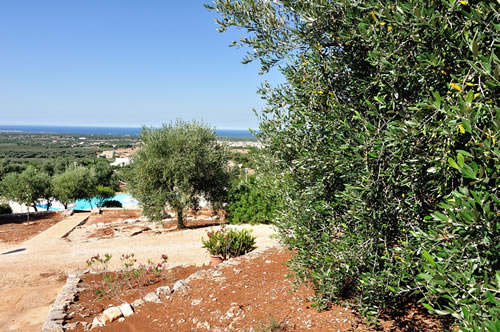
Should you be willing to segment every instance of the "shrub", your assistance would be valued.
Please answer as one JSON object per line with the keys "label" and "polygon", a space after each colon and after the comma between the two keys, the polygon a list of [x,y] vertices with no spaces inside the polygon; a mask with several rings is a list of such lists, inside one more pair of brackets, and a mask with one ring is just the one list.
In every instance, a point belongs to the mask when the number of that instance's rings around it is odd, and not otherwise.
{"label": "shrub", "polygon": [[114,200],[108,200],[103,202],[102,207],[115,207],[122,208],[122,203],[120,201]]}
{"label": "shrub", "polygon": [[219,230],[215,231],[212,230],[207,233],[207,240],[202,239],[203,247],[207,249],[211,256],[219,256],[225,259],[238,256],[243,255],[255,249],[255,237],[251,235],[251,231],[244,229],[239,231],[230,229],[229,231],[224,225]]}
{"label": "shrub", "polygon": [[248,223],[252,224],[261,223],[269,223],[272,219],[278,203],[276,197],[272,195],[270,191],[265,189],[265,188],[261,182],[260,184],[256,177],[250,177],[247,182],[243,181],[233,186],[233,187],[229,194],[229,200],[227,209],[229,222],[236,224],[243,223]]}
{"label": "shrub", "polygon": [[0,214],[8,214],[12,213],[12,210],[9,204],[5,203],[1,203],[3,204],[0,204]]}

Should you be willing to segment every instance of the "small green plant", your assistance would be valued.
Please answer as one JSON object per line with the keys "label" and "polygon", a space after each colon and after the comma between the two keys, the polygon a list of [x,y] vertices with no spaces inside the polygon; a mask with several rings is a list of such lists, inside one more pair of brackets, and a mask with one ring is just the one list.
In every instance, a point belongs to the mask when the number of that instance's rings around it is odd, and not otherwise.
{"label": "small green plant", "polygon": [[88,266],[96,272],[104,272],[102,275],[102,281],[99,285],[95,277],[94,280],[96,286],[92,289],[96,298],[101,300],[105,297],[113,294],[117,294],[119,290],[123,289],[124,287],[133,288],[133,282],[138,279],[152,275],[159,275],[166,269],[168,257],[166,254],[162,254],[160,262],[154,262],[149,259],[147,264],[141,264],[136,266],[137,260],[134,253],[122,254],[120,258],[123,268],[117,272],[107,272],[109,263],[112,257],[112,254],[96,255],[86,261]]}
{"label": "small green plant", "polygon": [[269,321],[265,322],[262,322],[255,327],[255,331],[258,332],[277,332],[286,331],[286,328],[282,322],[275,320],[275,319],[272,314],[270,314]]}
{"label": "small green plant", "polygon": [[215,231],[211,230],[207,233],[207,240],[202,238],[203,248],[206,248],[211,256],[218,256],[224,259],[235,257],[245,254],[255,249],[255,237],[251,235],[251,231],[245,229],[238,231],[230,229],[229,230],[223,225],[219,230]]}

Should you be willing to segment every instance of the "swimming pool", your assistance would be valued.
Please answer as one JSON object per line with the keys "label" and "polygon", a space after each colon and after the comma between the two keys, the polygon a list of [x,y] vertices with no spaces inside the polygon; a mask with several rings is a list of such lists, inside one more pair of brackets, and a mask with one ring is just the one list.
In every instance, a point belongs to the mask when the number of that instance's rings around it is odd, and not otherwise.
{"label": "swimming pool", "polygon": [[[73,203],[68,205],[68,209],[79,210],[89,210],[97,206],[97,199],[93,198],[90,202],[86,200],[77,200]],[[118,201],[125,207],[138,203],[138,201],[129,194],[125,193],[119,193],[114,195],[115,196],[107,200],[114,200]],[[52,205],[49,210],[52,210],[56,211],[60,210],[64,210],[63,205],[59,202],[52,202]],[[37,204],[38,208],[46,209],[46,204]]]}

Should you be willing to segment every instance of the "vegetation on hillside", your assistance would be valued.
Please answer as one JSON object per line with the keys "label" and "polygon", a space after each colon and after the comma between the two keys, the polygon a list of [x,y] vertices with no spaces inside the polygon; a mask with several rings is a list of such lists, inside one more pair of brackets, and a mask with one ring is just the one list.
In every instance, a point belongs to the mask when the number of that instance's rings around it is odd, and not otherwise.
{"label": "vegetation on hillside", "polygon": [[284,243],[298,252],[290,265],[299,280],[312,283],[319,309],[346,296],[353,298],[360,312],[373,319],[387,308],[407,300],[418,300],[432,313],[452,316],[463,331],[499,330],[500,293],[500,202],[498,197],[500,158],[498,146],[500,119],[499,15],[497,2],[445,0],[424,1],[335,1],[319,0],[269,1],[234,1],[216,0],[210,8],[219,13],[218,22],[221,32],[235,25],[249,32],[233,44],[251,49],[243,62],[259,59],[264,73],[277,65],[287,81],[276,88],[264,83],[260,91],[268,103],[261,116],[259,137],[267,154],[269,175],[274,181],[275,194],[284,206],[274,217]]}

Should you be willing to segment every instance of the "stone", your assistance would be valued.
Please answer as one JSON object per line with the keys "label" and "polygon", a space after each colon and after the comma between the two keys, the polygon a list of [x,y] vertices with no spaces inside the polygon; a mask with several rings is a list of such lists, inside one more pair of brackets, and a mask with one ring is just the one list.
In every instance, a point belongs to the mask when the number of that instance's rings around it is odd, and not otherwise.
{"label": "stone", "polygon": [[202,299],[196,299],[192,301],[191,305],[194,306],[199,305],[202,301]]}
{"label": "stone", "polygon": [[132,315],[134,313],[133,309],[130,304],[126,303],[124,303],[120,305],[119,308],[121,312],[124,317],[128,317]]}
{"label": "stone", "polygon": [[42,332],[63,332],[64,330],[62,326],[62,325],[52,321],[47,321],[44,325],[42,329]]}
{"label": "stone", "polygon": [[78,320],[77,322],[66,324],[64,327],[65,330],[71,329],[75,329],[79,323]]}
{"label": "stone", "polygon": [[126,219],[122,221],[125,223],[136,223],[142,221],[139,219]]}
{"label": "stone", "polygon": [[199,329],[204,328],[204,329],[209,330],[210,330],[211,326],[210,325],[207,321],[201,321],[203,322],[198,322],[196,326],[198,330]]}
{"label": "stone", "polygon": [[119,307],[111,307],[103,311],[102,315],[104,319],[103,321],[106,322],[111,322],[117,319],[122,316],[122,313]]}
{"label": "stone", "polygon": [[161,286],[156,289],[156,293],[157,295],[164,294],[171,294],[172,292],[169,286]]}
{"label": "stone", "polygon": [[126,318],[122,317],[118,319],[118,322],[122,322],[126,320],[124,319]]}
{"label": "stone", "polygon": [[159,297],[155,293],[151,292],[151,293],[146,294],[143,299],[144,301],[149,302],[157,303],[161,303],[161,301]]}
{"label": "stone", "polygon": [[74,210],[67,210],[63,212],[62,211],[62,216],[64,217],[68,217],[73,215],[74,214]]}
{"label": "stone", "polygon": [[65,318],[65,314],[64,311],[58,310],[52,310],[49,314],[47,318],[49,320],[63,320]]}
{"label": "stone", "polygon": [[175,292],[180,291],[184,291],[188,288],[187,287],[186,283],[181,280],[178,280],[174,285],[172,291]]}
{"label": "stone", "polygon": [[141,306],[144,305],[145,301],[142,299],[138,299],[136,300],[132,303],[132,305],[135,309],[136,308]]}
{"label": "stone", "polygon": [[105,326],[105,323],[102,321],[100,319],[101,316],[99,316],[94,318],[90,329],[92,330],[93,329],[97,327],[101,327]]}

